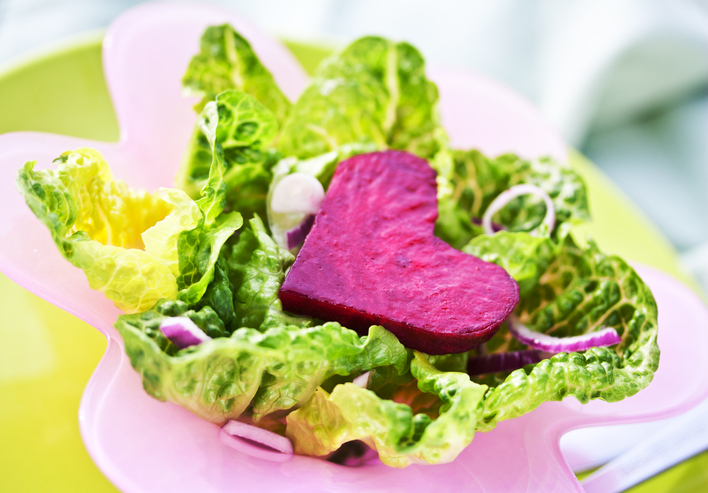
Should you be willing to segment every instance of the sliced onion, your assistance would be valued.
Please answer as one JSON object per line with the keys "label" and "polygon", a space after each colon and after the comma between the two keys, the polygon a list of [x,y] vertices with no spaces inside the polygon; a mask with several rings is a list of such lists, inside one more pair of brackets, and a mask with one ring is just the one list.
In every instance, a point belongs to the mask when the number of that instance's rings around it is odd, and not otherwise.
{"label": "sliced onion", "polygon": [[290,214],[292,213],[313,214],[318,211],[324,198],[325,194],[324,190],[320,182],[312,175],[305,173],[293,173],[282,178],[277,184],[273,190],[271,198],[271,208],[273,212]]}
{"label": "sliced onion", "polygon": [[286,248],[289,250],[301,245],[314,224],[316,214],[309,214],[299,225],[285,232],[285,238]]}
{"label": "sliced onion", "polygon": [[[500,224],[495,222],[491,222],[491,226],[493,233],[506,230],[506,228]],[[472,223],[477,226],[482,226],[482,219],[477,217],[472,217]],[[485,234],[487,234],[486,231]]]}
{"label": "sliced onion", "polygon": [[370,372],[366,372],[361,375],[353,379],[352,383],[362,388],[367,388]]}
{"label": "sliced onion", "polygon": [[192,320],[187,317],[171,317],[162,321],[160,325],[160,330],[178,349],[182,349],[191,346],[200,344],[211,339],[208,335],[201,330]]}
{"label": "sliced onion", "polygon": [[517,317],[513,315],[507,318],[507,324],[510,332],[516,339],[532,348],[552,353],[583,351],[593,347],[597,347],[613,345],[618,343],[622,340],[614,328],[606,327],[600,330],[577,336],[560,338],[533,331],[521,324]]}
{"label": "sliced onion", "polygon": [[[536,185],[528,184],[519,184],[511,187],[503,192],[493,200],[485,212],[482,219],[482,226],[485,234],[490,235],[495,233],[492,223],[492,217],[517,197],[524,195],[536,195],[543,199],[546,206],[546,214],[543,220],[542,224],[547,225],[549,231],[553,231],[555,224],[555,208],[549,195],[542,189]],[[536,229],[529,234],[536,234]]]}
{"label": "sliced onion", "polygon": [[277,434],[261,428],[234,420],[230,420],[221,428],[220,435],[220,440],[226,445],[248,455],[262,459],[278,462],[283,462],[289,460],[293,454],[293,449],[291,441],[287,438]]}
{"label": "sliced onion", "polygon": [[481,354],[470,358],[467,365],[467,370],[470,375],[479,375],[499,372],[512,371],[523,367],[529,364],[537,363],[543,359],[539,351],[533,350],[522,350],[513,352]]}

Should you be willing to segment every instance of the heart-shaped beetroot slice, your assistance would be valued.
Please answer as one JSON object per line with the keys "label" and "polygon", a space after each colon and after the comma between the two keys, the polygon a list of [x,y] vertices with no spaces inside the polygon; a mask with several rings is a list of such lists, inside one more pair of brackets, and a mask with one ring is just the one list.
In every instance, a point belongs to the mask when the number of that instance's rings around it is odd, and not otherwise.
{"label": "heart-shaped beetroot slice", "polygon": [[385,151],[356,156],[339,164],[314,224],[284,282],[279,295],[286,311],[334,321],[365,334],[371,325],[382,325],[397,336],[405,346],[430,354],[443,354],[467,351],[490,339],[518,302],[518,285],[502,268],[455,249],[433,235],[437,214],[436,173],[425,160],[402,151]]}

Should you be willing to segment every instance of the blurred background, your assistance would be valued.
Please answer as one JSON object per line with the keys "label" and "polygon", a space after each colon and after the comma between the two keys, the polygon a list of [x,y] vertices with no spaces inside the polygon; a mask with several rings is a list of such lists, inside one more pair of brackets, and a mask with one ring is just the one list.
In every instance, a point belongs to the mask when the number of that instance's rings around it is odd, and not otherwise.
{"label": "blurred background", "polygon": [[[354,0],[212,0],[237,12],[270,33],[285,39],[332,48],[341,47],[362,34],[378,34],[412,43],[422,51],[429,65],[462,68],[483,73],[510,86],[536,104],[572,145],[591,159],[634,201],[679,251],[687,270],[708,290],[708,64],[708,0]],[[0,73],[27,57],[99,35],[121,12],[140,2],[133,0],[0,0]],[[79,396],[106,343],[92,330],[92,359],[80,358],[82,379],[65,380],[76,387],[66,392],[66,434],[76,438],[76,446],[81,448],[75,424]],[[668,484],[665,491],[703,491],[708,483],[708,454],[701,461],[686,464],[680,483]],[[595,430],[588,430],[582,440],[606,440]],[[68,328],[70,316],[57,309],[56,316]],[[95,470],[96,489],[105,487],[105,479]],[[76,333],[84,342],[89,336],[87,328],[79,327]],[[36,343],[28,351],[35,356],[39,352]],[[45,429],[58,434],[52,422]],[[77,466],[74,458],[66,466]],[[77,477],[88,473],[77,469]],[[649,483],[643,491],[654,491]],[[47,365],[56,364],[43,357]]]}
{"label": "blurred background", "polygon": [[[680,252],[686,266],[708,291],[708,139],[708,0],[438,0],[434,2],[421,0],[223,0],[214,2],[231,7],[266,30],[283,38],[336,48],[359,36],[373,33],[411,42],[422,51],[430,65],[462,67],[490,75],[514,88],[535,103],[568,141],[603,169],[653,221]],[[10,63],[28,53],[95,30],[103,29],[122,11],[139,2],[135,0],[0,0],[0,64]]]}
{"label": "blurred background", "polygon": [[[487,74],[509,85],[532,100],[573,145],[603,169],[651,219],[680,252],[686,266],[708,291],[708,125],[708,0],[438,0],[434,2],[422,0],[223,0],[212,2],[227,5],[278,37],[333,47],[342,46],[358,36],[374,33],[411,42],[422,51],[430,65],[462,67]],[[0,65],[14,61],[35,50],[106,27],[120,12],[140,2],[133,0],[0,0]]]}

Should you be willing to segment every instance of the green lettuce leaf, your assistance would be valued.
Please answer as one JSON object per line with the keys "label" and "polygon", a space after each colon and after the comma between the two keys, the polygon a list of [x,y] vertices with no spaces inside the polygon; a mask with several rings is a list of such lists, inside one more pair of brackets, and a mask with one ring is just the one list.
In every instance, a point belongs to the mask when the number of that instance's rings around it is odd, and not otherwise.
{"label": "green lettuce leaf", "polygon": [[[656,303],[648,287],[628,264],[617,256],[603,254],[591,240],[585,249],[576,245],[569,234],[559,245],[549,238],[536,238],[524,233],[500,232],[491,237],[481,236],[471,241],[463,250],[504,267],[525,287],[515,312],[521,322],[532,330],[560,337],[584,334],[606,327],[613,327],[623,339],[614,347],[593,348],[582,353],[559,354],[530,367],[513,372],[509,375],[494,375],[482,380],[493,387],[485,400],[484,429],[489,429],[499,421],[522,415],[548,400],[559,400],[568,395],[575,396],[581,403],[598,397],[611,403],[630,396],[649,385],[658,366],[659,350],[657,343],[658,316]],[[526,348],[502,327],[486,345],[489,352],[513,351]],[[498,254],[502,251],[508,252],[504,257]],[[539,265],[532,265],[536,258]]]}
{"label": "green lettuce leaf", "polygon": [[[242,92],[228,91],[219,95],[215,102],[210,102],[204,110],[202,124],[205,136],[212,150],[208,177],[204,183],[201,192],[201,197],[196,203],[203,216],[197,227],[180,235],[178,242],[180,274],[177,278],[180,299],[191,305],[197,304],[205,293],[214,278],[214,274],[221,250],[226,241],[244,223],[239,212],[222,213],[227,204],[228,187],[227,182],[235,173],[228,167],[223,145],[229,145],[238,139],[238,131],[233,130],[241,125],[250,124],[253,116],[253,105],[259,104]],[[275,131],[273,127],[267,125],[255,133]],[[228,309],[222,305],[220,312],[227,315]]]}
{"label": "green lettuce leaf", "polygon": [[444,463],[452,461],[473,439],[477,422],[482,416],[484,395],[488,387],[471,382],[465,373],[439,371],[431,364],[425,355],[416,352],[411,364],[411,371],[421,391],[437,396],[441,402],[439,418],[433,419],[426,413],[413,414],[411,406],[380,398],[374,392],[349,383],[338,385],[330,395],[320,388],[306,404],[288,415],[286,434],[292,441],[296,453],[319,456],[332,452],[348,441],[361,440],[377,450],[383,463],[395,467],[404,467],[412,463]]}
{"label": "green lettuce leaf", "polygon": [[224,251],[229,247],[224,247],[217,261],[214,265],[214,274],[212,279],[202,297],[194,306],[195,309],[201,309],[207,307],[214,311],[223,324],[228,336],[238,327],[238,322],[234,308],[234,294],[235,289],[229,278],[229,270],[228,265],[224,256]]}
{"label": "green lettuce leaf", "polygon": [[[563,238],[572,226],[590,219],[585,186],[580,176],[567,165],[548,158],[533,160],[524,160],[513,154],[506,154],[493,159],[486,157],[476,150],[466,151],[451,151],[452,166],[437,166],[440,173],[439,181],[443,183],[439,195],[440,220],[436,226],[436,234],[456,248],[461,248],[482,230],[471,225],[471,217],[481,218],[489,205],[499,194],[514,185],[525,183],[536,185],[548,193],[554,205],[556,218],[555,238]],[[516,198],[492,219],[512,231],[530,231],[541,223],[546,211],[543,201],[534,196],[524,196]]]}
{"label": "green lettuce leaf", "polygon": [[159,298],[175,298],[178,290],[175,273],[176,237],[185,228],[192,226],[197,214],[196,206],[179,190],[167,191],[163,201],[161,195],[132,190],[123,183],[114,179],[106,162],[97,151],[90,149],[79,149],[62,154],[55,162],[58,169],[34,170],[35,162],[28,162],[19,172],[17,184],[31,210],[48,228],[62,255],[74,265],[84,270],[91,288],[101,291],[121,309],[127,312],[148,310]]}
{"label": "green lettuce leaf", "polygon": [[[414,412],[427,414],[433,418],[437,417],[442,402],[435,394],[425,393],[420,390],[411,371],[401,374],[394,366],[382,366],[370,371],[367,388],[375,393],[378,397],[409,405]],[[459,372],[466,373],[468,353],[459,353],[459,354],[427,356],[427,360],[440,371],[447,372]],[[409,350],[409,363],[414,358],[413,350]],[[323,385],[324,390],[332,391],[327,386]]]}
{"label": "green lettuce leaf", "polygon": [[207,103],[214,100],[218,94],[231,89],[235,89],[251,95],[276,116],[277,120],[282,122],[288,115],[291,105],[287,98],[283,95],[269,71],[264,67],[248,42],[229,25],[207,27],[200,40],[200,53],[192,58],[182,81],[186,93],[196,95],[203,99],[194,107],[200,113]]}
{"label": "green lettuce leaf", "polygon": [[[270,187],[271,192],[284,176],[297,172],[310,174],[316,177],[326,189],[339,162],[354,155],[389,148],[406,150],[433,161],[434,166],[440,159],[436,156],[446,154],[447,136],[440,124],[438,109],[438,94],[436,86],[425,77],[424,62],[419,52],[407,43],[395,43],[379,37],[360,38],[338,54],[325,61],[307,89],[294,105],[291,116],[276,143],[276,147],[285,158],[276,165]],[[283,246],[285,233],[305,220],[304,214],[276,214],[268,206],[267,215],[269,224],[278,242]]]}
{"label": "green lettuce leaf", "polygon": [[192,305],[198,303],[214,278],[214,274],[221,250],[226,241],[243,223],[241,215],[235,212],[220,216],[212,224],[208,225],[204,222],[195,229],[181,233],[178,244],[180,274],[176,279],[179,289],[178,298]]}
{"label": "green lettuce leaf", "polygon": [[[227,190],[226,180],[230,178],[222,143],[233,143],[238,125],[251,123],[253,99],[242,93],[228,92],[206,109],[203,123],[206,137],[212,149],[209,171],[201,191],[201,197],[196,203],[182,191],[165,189],[156,194],[132,190],[122,183],[114,180],[107,163],[96,150],[82,149],[65,153],[57,160],[57,170],[34,171],[34,163],[27,163],[19,173],[18,184],[32,210],[48,227],[62,254],[76,266],[84,269],[91,287],[101,291],[121,309],[129,313],[147,310],[160,299],[178,298],[192,305],[199,302],[214,277],[215,266],[224,242],[243,224],[239,212],[222,213],[226,206]],[[262,129],[268,135],[275,130],[271,127]]]}
{"label": "green lettuce leaf", "polygon": [[391,148],[406,150],[428,159],[447,144],[447,137],[441,126],[438,111],[438,94],[436,86],[425,77],[423,58],[417,50],[407,43],[395,43],[379,37],[368,36],[357,40],[340,53],[323,62],[309,86],[295,104],[278,143],[278,148],[284,155],[307,159],[334,151],[346,144],[378,149]]}
{"label": "green lettuce leaf", "polygon": [[484,403],[484,413],[478,427],[479,431],[488,431],[494,428],[498,422],[520,416],[533,410],[545,401],[559,401],[568,396],[573,396],[583,404],[598,398],[612,403],[633,395],[647,386],[651,381],[658,366],[659,350],[656,341],[656,329],[642,337],[642,341],[635,345],[632,352],[621,359],[611,347],[593,348],[581,353],[560,353],[531,367],[514,371],[499,385],[490,391]]}
{"label": "green lettuce leaf", "polygon": [[[464,250],[506,268],[523,288],[516,314],[524,324],[534,330],[559,336],[570,336],[590,332],[607,326],[615,328],[623,340],[614,347],[593,348],[581,353],[562,353],[506,375],[495,375],[475,379],[480,385],[479,411],[474,415],[474,422],[463,422],[467,430],[489,431],[500,421],[520,416],[535,409],[541,403],[573,396],[583,403],[596,398],[614,402],[633,395],[650,383],[658,367],[659,353],[657,342],[657,308],[650,291],[630,266],[616,256],[602,254],[592,241],[586,248],[578,247],[569,235],[558,245],[550,238],[537,238],[525,233],[502,232],[490,237],[482,235],[474,239]],[[442,403],[423,399],[410,387],[414,377],[418,379],[418,388],[426,390],[414,366],[423,357],[416,354],[411,373],[399,374],[384,366],[373,371],[369,378],[369,391],[348,384],[337,385],[330,394],[319,390],[308,403],[288,416],[288,435],[294,442],[296,451],[310,455],[325,455],[350,440],[362,440],[378,450],[384,463],[400,468],[417,461],[438,462],[437,455],[426,455],[427,449],[414,438],[425,437],[432,424],[441,423],[447,410],[445,399],[441,396]],[[525,348],[503,328],[486,344],[488,352],[519,350]],[[467,354],[436,357],[439,375],[457,375],[453,370],[465,367]],[[458,428],[440,425],[440,440],[464,437],[449,453],[453,459],[468,442]]]}
{"label": "green lettuce leaf", "polygon": [[[220,200],[217,205],[222,209],[227,206],[249,218],[255,213],[266,215],[265,202],[272,174],[271,170],[279,158],[269,146],[277,135],[278,125],[275,115],[258,101],[244,92],[230,90],[217,95],[216,100],[207,104],[200,115],[176,179],[177,186],[194,198],[204,194],[218,193]],[[213,187],[214,182],[220,186],[218,190]],[[220,163],[218,167],[213,166],[214,161]],[[211,214],[212,218],[219,214]]]}
{"label": "green lettuce leaf", "polygon": [[277,245],[267,233],[261,220],[256,216],[250,222],[250,227],[243,231],[235,244],[231,245],[224,253],[229,270],[229,279],[236,288],[234,292],[233,303],[236,318],[240,326],[263,330],[273,327],[288,325],[307,326],[312,324],[310,317],[299,317],[286,314],[283,310],[278,294],[288,268],[294,261],[293,255]]}
{"label": "green lettuce leaf", "polygon": [[154,226],[145,231],[141,235],[145,246],[145,250],[158,260],[169,267],[171,271],[176,277],[180,275],[178,246],[179,238],[182,232],[191,230],[199,226],[202,218],[201,212],[197,204],[182,191],[175,189],[163,189],[163,200],[175,206],[175,212],[169,215]]}
{"label": "green lettuce leaf", "polygon": [[251,328],[240,328],[228,337],[221,337],[177,352],[159,331],[159,324],[168,316],[188,316],[208,334],[225,330],[214,311],[207,307],[195,312],[179,300],[158,303],[152,311],[121,316],[116,323],[132,365],[142,375],[144,388],[152,397],[177,403],[203,418],[218,424],[240,417],[249,407],[252,413],[251,418],[258,421],[265,415],[292,408],[306,402],[322,382],[334,375],[358,374],[378,366],[394,364],[403,372],[407,358],[406,350],[391,333],[378,326],[372,326],[368,336],[362,337],[336,323],[306,328],[290,326],[272,328],[262,333]]}
{"label": "green lettuce leaf", "polygon": [[539,281],[559,252],[557,245],[547,237],[533,236],[527,233],[518,233],[502,231],[492,235],[479,234],[462,249],[466,253],[473,255],[486,261],[494,263],[505,269],[518,283],[521,298],[528,296],[534,289],[538,289]]}

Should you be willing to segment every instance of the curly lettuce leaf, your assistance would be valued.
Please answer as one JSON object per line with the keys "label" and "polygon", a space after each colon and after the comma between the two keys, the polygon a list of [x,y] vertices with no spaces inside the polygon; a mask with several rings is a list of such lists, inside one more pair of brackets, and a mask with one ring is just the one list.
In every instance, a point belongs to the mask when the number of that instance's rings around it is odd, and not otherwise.
{"label": "curly lettuce leaf", "polygon": [[181,234],[178,243],[179,265],[180,273],[176,280],[179,288],[178,298],[192,305],[198,303],[214,278],[216,266],[222,247],[230,236],[241,227],[243,221],[239,212],[221,215],[212,224],[206,225],[204,221],[196,228]]}
{"label": "curly lettuce leaf", "polygon": [[213,278],[199,302],[194,305],[195,309],[199,309],[207,307],[213,310],[222,322],[228,334],[230,334],[238,327],[236,314],[234,308],[234,294],[235,289],[229,278],[229,269],[222,250],[221,254],[214,265]]}
{"label": "curly lettuce leaf", "polygon": [[[48,228],[60,252],[74,265],[84,270],[91,288],[101,291],[121,309],[127,312],[145,311],[161,298],[174,298],[177,294],[177,285],[174,270],[174,251],[167,251],[175,245],[174,237],[191,224],[194,210],[179,191],[166,192],[167,201],[160,199],[161,195],[132,190],[123,183],[114,179],[106,162],[97,151],[90,149],[79,149],[62,154],[55,162],[58,169],[34,170],[35,162],[28,162],[19,172],[17,184],[31,210]],[[166,244],[153,241],[157,237],[165,238]]]}
{"label": "curly lettuce leaf", "polygon": [[[195,305],[202,298],[214,276],[214,270],[223,245],[233,232],[242,225],[242,217],[239,213],[221,214],[227,205],[249,211],[248,203],[259,204],[255,207],[263,210],[270,175],[263,163],[253,164],[239,164],[235,156],[264,157],[258,149],[262,142],[269,142],[276,133],[276,125],[271,114],[248,94],[236,91],[228,91],[218,95],[215,102],[210,102],[204,110],[201,121],[203,133],[211,149],[210,171],[201,192],[202,197],[196,202],[204,214],[204,226],[184,235],[181,239],[181,276],[177,278],[180,289],[179,299]],[[227,318],[230,325],[244,316],[238,311],[241,307],[239,293],[245,290],[237,281],[233,310],[227,303],[228,290],[222,279],[220,291],[212,290],[212,294],[218,293],[218,311]],[[269,288],[268,294],[275,299],[268,300],[268,305],[278,305],[277,292],[283,276],[282,271],[276,289]],[[255,292],[249,301],[250,305],[263,301],[263,293]],[[272,317],[268,319],[270,326],[283,323],[286,318],[283,314],[276,322]],[[242,321],[244,326],[259,327],[250,321]],[[255,200],[246,190],[258,191]],[[253,182],[254,172],[261,177]],[[241,189],[238,184],[245,180]],[[262,223],[257,220],[263,230]]]}
{"label": "curly lettuce leaf", "polygon": [[[456,248],[461,248],[481,231],[470,222],[473,217],[481,218],[489,205],[499,194],[514,185],[525,183],[536,185],[548,193],[554,205],[556,217],[555,238],[563,238],[572,226],[590,219],[585,185],[579,175],[566,164],[547,158],[526,161],[511,153],[492,159],[475,150],[465,151],[451,151],[451,167],[437,167],[440,174],[439,181],[443,182],[439,196],[440,218],[436,226],[436,234]],[[540,224],[546,212],[544,202],[535,196],[524,196],[516,198],[492,219],[512,231],[530,231]]]}
{"label": "curly lettuce leaf", "polygon": [[84,269],[91,287],[101,291],[121,309],[129,313],[147,310],[161,298],[178,298],[192,304],[198,304],[214,277],[214,269],[222,247],[228,238],[242,225],[242,216],[237,212],[222,214],[226,206],[228,170],[225,161],[222,142],[233,142],[236,127],[245,122],[239,115],[248,117],[252,101],[242,93],[225,93],[220,116],[218,103],[214,103],[215,112],[204,120],[205,134],[213,151],[208,176],[201,191],[201,197],[196,203],[182,191],[165,189],[156,194],[132,190],[122,183],[114,180],[107,163],[96,150],[82,149],[65,153],[57,160],[57,170],[34,171],[34,163],[27,163],[19,173],[18,184],[32,210],[48,227],[61,252],[76,266]]}
{"label": "curly lettuce leaf", "polygon": [[306,328],[288,326],[271,328],[262,333],[254,329],[240,328],[228,337],[222,337],[175,352],[159,330],[160,323],[167,316],[187,315],[207,333],[224,330],[223,324],[214,327],[214,311],[207,307],[196,313],[178,300],[159,303],[152,311],[119,317],[116,326],[121,334],[132,365],[142,376],[144,388],[152,397],[177,403],[203,418],[218,424],[240,417],[249,407],[252,412],[251,418],[257,421],[266,415],[293,408],[307,401],[322,382],[334,375],[358,374],[378,366],[392,364],[405,372],[406,350],[391,333],[378,326],[372,326],[368,336],[362,337],[336,323]]}
{"label": "curly lettuce leaf", "polygon": [[484,403],[484,413],[478,427],[479,431],[488,431],[494,428],[498,422],[520,416],[533,410],[545,401],[559,401],[568,396],[572,396],[582,403],[599,398],[609,402],[615,402],[631,396],[649,385],[658,366],[659,349],[656,343],[657,334],[655,329],[643,335],[631,352],[621,359],[611,347],[593,348],[581,353],[560,353],[529,368],[514,371],[499,385],[491,389]]}
{"label": "curly lettuce leaf", "polygon": [[642,336],[655,331],[657,324],[657,306],[649,288],[626,262],[617,256],[602,253],[594,242],[590,241],[586,249],[576,245],[569,236],[560,246],[556,257],[542,276],[536,289],[521,300],[516,310],[522,322],[537,330],[559,337],[571,336],[590,332],[604,326],[614,327],[622,338],[622,342],[617,346],[618,353],[626,358],[625,351],[629,351]]}
{"label": "curly lettuce leaf", "polygon": [[[375,393],[378,397],[400,403],[407,404],[416,413],[423,413],[433,418],[437,417],[443,403],[437,395],[421,391],[411,371],[402,374],[395,368],[391,366],[382,366],[370,371],[367,388]],[[463,352],[456,354],[427,356],[427,360],[437,369],[444,372],[459,372],[466,373],[468,354]],[[409,363],[414,357],[413,351],[409,350]],[[323,388],[327,389],[323,384]]]}
{"label": "curly lettuce leaf", "polygon": [[529,295],[533,290],[538,288],[539,281],[557,255],[558,249],[555,243],[547,237],[533,236],[527,233],[518,233],[502,231],[492,235],[479,234],[461,250],[489,262],[494,263],[505,269],[518,283],[521,297]]}
{"label": "curly lettuce leaf", "polygon": [[[418,383],[411,371],[400,375],[392,366],[385,366],[371,370],[368,380],[367,389],[375,393],[379,398],[390,400],[396,403],[408,405],[414,414],[424,414],[433,419],[439,417],[443,402],[435,393],[426,393],[419,388]],[[330,394],[334,389],[329,389]],[[411,350],[411,358],[414,356]],[[327,390],[324,384],[323,389]]]}
{"label": "curly lettuce leaf", "polygon": [[395,43],[379,37],[369,36],[355,41],[340,53],[323,62],[309,86],[295,104],[277,145],[283,155],[306,159],[335,151],[343,145],[354,145],[375,149],[392,148],[406,150],[428,159],[446,145],[447,137],[441,126],[438,111],[438,94],[436,86],[425,77],[423,58],[415,48],[406,43]]}
{"label": "curly lettuce leaf", "polygon": [[174,206],[174,212],[154,226],[143,232],[141,236],[147,252],[167,266],[176,277],[180,274],[179,264],[178,241],[181,233],[195,228],[199,225],[202,217],[199,208],[196,203],[180,190],[174,189],[162,189],[163,193],[162,200]]}
{"label": "curly lettuce leaf", "polygon": [[[447,136],[440,124],[438,109],[438,94],[436,86],[425,77],[424,62],[419,52],[407,43],[395,43],[379,37],[368,36],[357,40],[340,53],[325,61],[306,90],[293,107],[292,114],[276,143],[276,147],[285,158],[275,167],[270,186],[271,192],[284,176],[297,172],[310,174],[316,177],[326,189],[339,162],[354,155],[389,148],[406,150],[437,163],[439,154],[443,154],[447,144]],[[303,214],[273,213],[268,200],[267,218],[275,237],[280,240],[286,232],[301,223],[305,218]]]}
{"label": "curly lettuce leaf", "polygon": [[[214,101],[208,103],[200,115],[176,179],[177,186],[195,199],[202,195],[201,200],[206,200],[222,209],[227,206],[248,218],[255,213],[265,214],[265,201],[272,174],[271,170],[277,160],[277,155],[269,147],[277,133],[278,125],[275,115],[256,99],[241,91],[229,90],[218,95]],[[220,166],[213,166],[216,161]],[[214,217],[219,214],[210,214]]]}
{"label": "curly lettuce leaf", "polygon": [[338,385],[330,395],[320,388],[306,404],[288,415],[286,434],[292,441],[296,453],[319,456],[332,452],[348,441],[361,440],[377,450],[383,463],[395,467],[405,467],[412,463],[444,463],[452,461],[473,439],[477,421],[482,417],[484,395],[488,387],[471,382],[465,373],[439,371],[431,364],[425,355],[416,352],[410,368],[420,390],[436,396],[442,401],[439,417],[433,419],[426,413],[413,414],[411,406],[380,398],[373,392],[350,383]]}
{"label": "curly lettuce leaf", "polygon": [[185,92],[202,97],[201,101],[195,105],[195,110],[201,112],[209,101],[213,101],[218,94],[231,89],[235,89],[251,95],[274,114],[278,121],[283,121],[288,114],[291,104],[278,87],[272,75],[263,65],[248,42],[229,25],[209,26],[203,34],[200,41],[200,53],[192,58],[182,81]]}
{"label": "curly lettuce leaf", "polygon": [[283,325],[307,326],[312,324],[311,319],[307,317],[298,317],[286,314],[282,309],[282,304],[278,296],[287,269],[294,261],[293,255],[277,245],[267,233],[261,219],[255,216],[250,222],[250,227],[243,231],[234,245],[230,245],[224,254],[229,270],[229,279],[235,288],[233,302],[235,316],[240,326],[262,330]]}
{"label": "curly lettuce leaf", "polygon": [[[568,395],[575,396],[581,403],[597,397],[612,402],[628,397],[649,385],[658,366],[660,352],[657,343],[658,319],[657,306],[649,288],[626,262],[614,255],[603,254],[592,241],[586,248],[578,247],[569,235],[558,245],[548,238],[536,238],[524,233],[502,233],[489,237],[481,236],[474,239],[463,250],[504,267],[525,287],[515,312],[521,322],[533,330],[560,337],[579,335],[608,327],[614,328],[623,340],[614,347],[593,348],[583,353],[558,354],[531,367],[513,372],[502,380],[495,376],[485,379],[493,387],[485,401],[484,430],[493,427],[496,422],[522,415],[548,400],[559,400]],[[513,351],[526,348],[503,328],[486,344],[490,352]],[[504,257],[498,254],[502,251],[508,252]],[[538,265],[533,265],[534,259],[539,259]]]}

